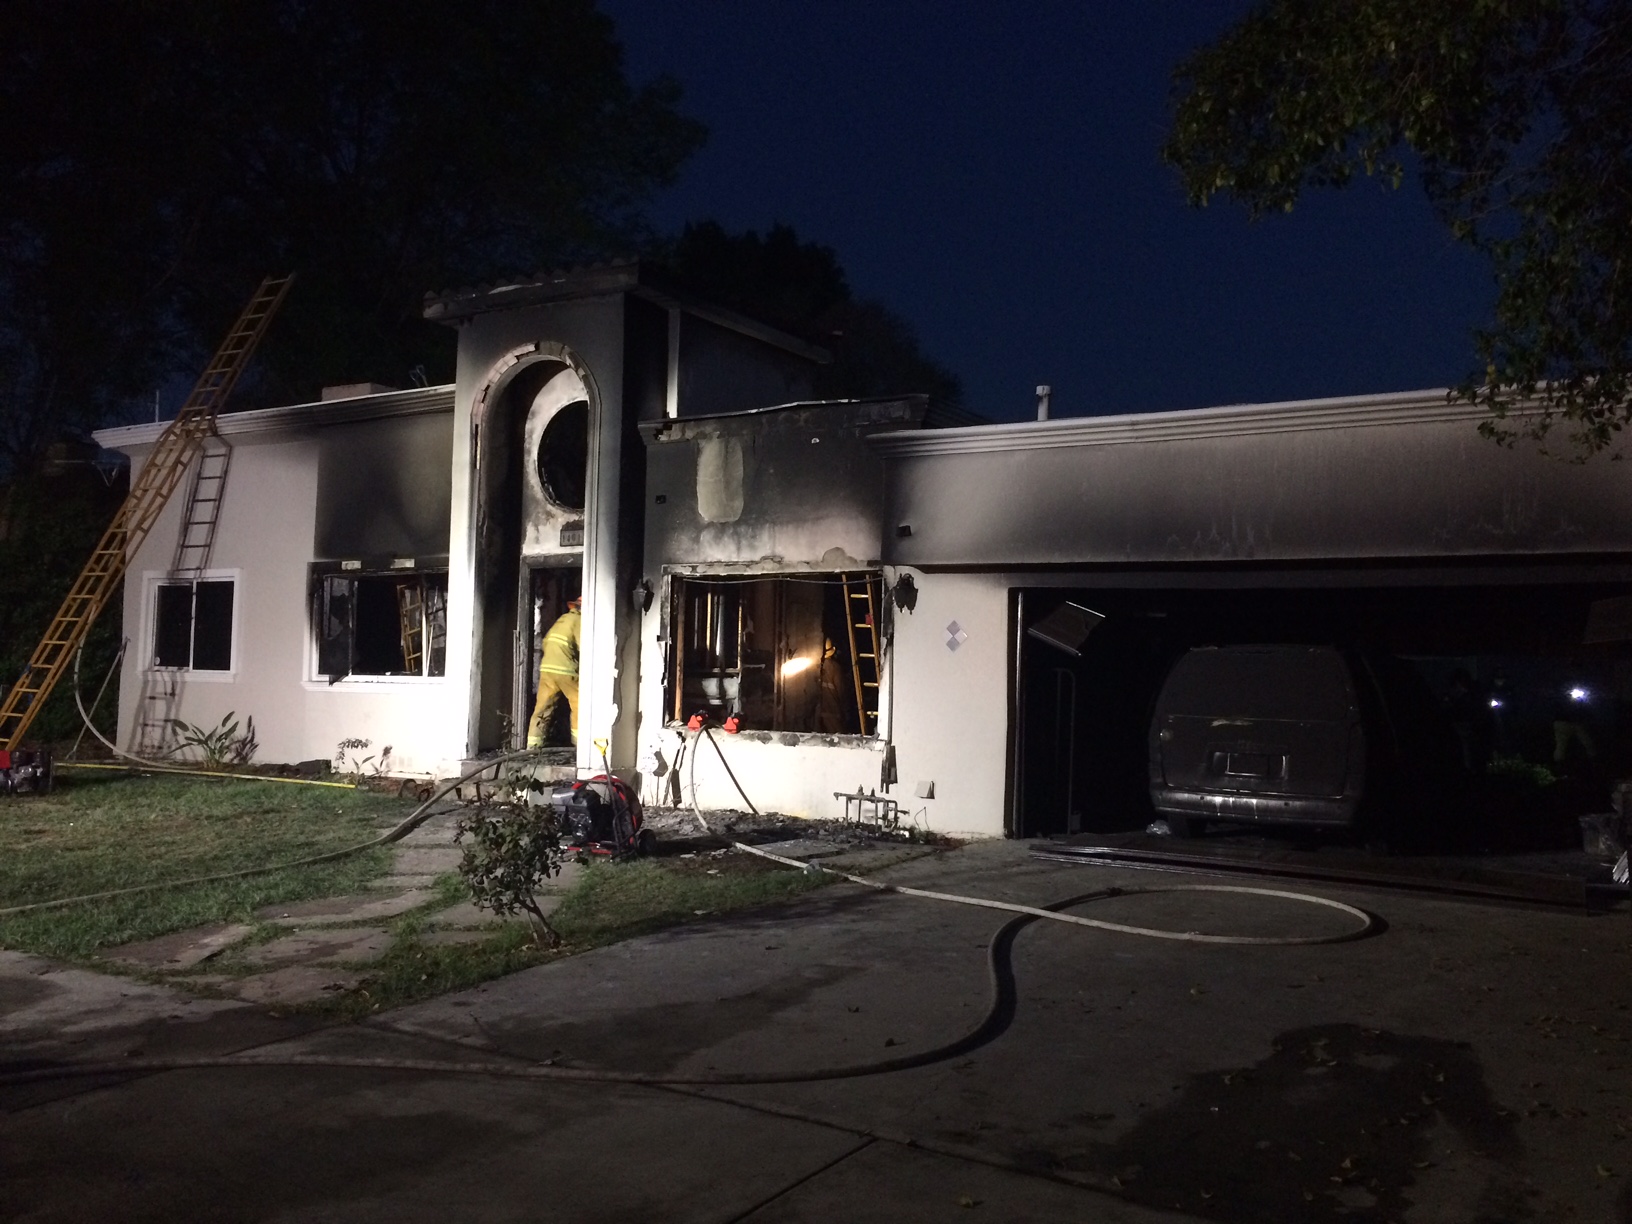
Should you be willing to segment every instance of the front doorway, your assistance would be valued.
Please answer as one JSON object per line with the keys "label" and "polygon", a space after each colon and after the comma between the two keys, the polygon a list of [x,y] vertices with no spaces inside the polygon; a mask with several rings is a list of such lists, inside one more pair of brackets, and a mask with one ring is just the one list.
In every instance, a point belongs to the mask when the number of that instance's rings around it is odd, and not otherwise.
{"label": "front doorway", "polygon": [[[520,672],[516,679],[515,690],[519,700],[513,712],[513,725],[518,728],[517,737],[523,743],[537,698],[544,637],[574,599],[580,598],[582,591],[582,569],[579,563],[527,565],[520,592],[521,600],[518,623],[524,626],[524,636],[516,653]],[[545,729],[545,746],[565,748],[571,745],[569,713],[564,703],[558,703],[554,715]]]}
{"label": "front doorway", "polygon": [[[482,753],[523,747],[537,691],[542,637],[582,589],[591,402],[585,376],[568,359],[545,359],[523,366],[496,396],[481,430],[477,553],[480,681],[475,716],[476,749]],[[568,746],[571,738],[564,721],[555,742]]]}

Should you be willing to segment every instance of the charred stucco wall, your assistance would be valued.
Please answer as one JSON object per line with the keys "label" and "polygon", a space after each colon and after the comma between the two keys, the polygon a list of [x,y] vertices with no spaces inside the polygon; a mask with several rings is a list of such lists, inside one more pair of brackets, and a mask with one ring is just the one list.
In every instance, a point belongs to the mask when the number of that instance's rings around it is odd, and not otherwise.
{"label": "charred stucco wall", "polygon": [[[233,451],[208,576],[234,580],[233,668],[227,673],[179,673],[178,697],[168,716],[211,727],[229,713],[254,720],[260,744],[256,760],[270,762],[333,757],[341,738],[369,738],[375,751],[392,746],[391,769],[407,773],[444,774],[458,763],[460,745],[439,734],[439,711],[448,706],[448,680],[388,677],[332,685],[316,676],[308,592],[318,508],[325,428],[306,425],[235,435],[255,413],[222,420]],[[152,655],[154,587],[168,575],[182,518],[186,488],[183,484],[132,561],[123,592],[124,632],[130,640],[120,679],[118,736],[122,746],[134,746],[145,700],[156,691],[147,683]],[[129,442],[133,430],[108,431],[99,439],[130,454],[136,471],[151,451],[151,442]],[[391,418],[348,423],[357,434],[347,445],[365,445],[370,429],[390,434]],[[409,419],[447,425],[452,395],[439,414]]]}
{"label": "charred stucco wall", "polygon": [[1608,553],[1632,549],[1632,473],[1606,459],[1573,466],[1540,456],[1531,448],[1503,449],[1477,436],[1477,414],[1447,407],[1438,393],[1417,397],[1384,397],[1371,403],[1340,401],[1288,410],[1278,406],[952,430],[879,443],[890,459],[886,557],[900,564],[997,566],[1124,563],[1260,562]]}
{"label": "charred stucco wall", "polygon": [[[481,450],[496,463],[529,464],[533,457],[521,454],[521,420],[504,400],[513,383],[540,362],[570,362],[584,379],[591,406],[583,556],[584,586],[579,760],[586,768],[594,763],[593,739],[611,738],[613,763],[633,761],[637,641],[627,593],[637,580],[640,561],[641,518],[623,513],[630,452],[640,452],[633,418],[625,412],[626,372],[649,382],[653,360],[632,359],[628,350],[626,294],[551,302],[515,311],[478,314],[460,325],[454,437],[450,582],[449,673],[466,685],[468,700],[459,716],[467,752],[497,745],[484,742],[495,733],[483,722],[488,708],[509,695],[517,591],[514,561],[503,567],[507,581],[494,585],[492,563],[479,562],[485,472],[474,471],[479,429],[503,429],[516,433],[503,447],[482,440]],[[655,394],[643,381],[635,389],[635,402],[652,402]]]}
{"label": "charred stucco wall", "polygon": [[918,426],[924,406],[919,398],[876,402],[817,404],[700,420],[684,420],[645,427],[647,466],[647,576],[652,579],[665,564],[815,565],[834,570],[877,564],[883,508],[883,460],[864,440],[872,433]]}
{"label": "charred stucco wall", "polygon": [[378,559],[444,556],[448,552],[452,449],[452,413],[438,413],[335,425],[317,431],[318,471],[314,557],[318,559]]}
{"label": "charred stucco wall", "polygon": [[[645,592],[651,592],[642,627],[640,770],[649,800],[672,799],[670,768],[685,737],[669,720],[664,701],[669,656],[668,601],[674,573],[774,574],[865,569],[878,564],[883,465],[864,439],[875,431],[916,427],[924,417],[922,399],[904,400],[810,405],[643,427],[647,455]],[[885,716],[874,738],[766,732],[751,728],[737,736],[716,735],[738,778],[758,806],[800,816],[842,815],[835,792],[878,787],[889,724]],[[742,803],[714,750],[700,742],[694,779],[688,763],[682,781],[689,802],[693,779],[704,807],[737,807]]]}
{"label": "charred stucco wall", "polygon": [[643,421],[663,419],[667,410],[669,370],[669,311],[641,298],[631,296],[626,299],[625,332],[624,402],[626,411],[633,419]]}
{"label": "charred stucco wall", "polygon": [[810,397],[814,367],[810,360],[771,346],[709,320],[683,313],[679,320],[678,415],[688,417],[741,412],[771,404],[792,402]]}

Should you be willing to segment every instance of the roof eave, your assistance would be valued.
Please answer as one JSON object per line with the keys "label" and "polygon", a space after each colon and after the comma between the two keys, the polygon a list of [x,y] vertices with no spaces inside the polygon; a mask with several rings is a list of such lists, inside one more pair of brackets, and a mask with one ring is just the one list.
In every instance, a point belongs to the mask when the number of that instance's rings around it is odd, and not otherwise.
{"label": "roof eave", "polygon": [[1015,451],[1152,442],[1441,421],[1479,421],[1489,414],[1483,407],[1453,401],[1447,388],[1415,391],[1092,417],[1080,417],[876,434],[868,440],[888,457]]}
{"label": "roof eave", "polygon": [[[217,419],[217,433],[225,438],[290,432],[375,419],[452,412],[454,405],[454,384],[222,414]],[[109,428],[93,432],[92,438],[106,449],[124,451],[153,445],[172,422],[167,421]]]}

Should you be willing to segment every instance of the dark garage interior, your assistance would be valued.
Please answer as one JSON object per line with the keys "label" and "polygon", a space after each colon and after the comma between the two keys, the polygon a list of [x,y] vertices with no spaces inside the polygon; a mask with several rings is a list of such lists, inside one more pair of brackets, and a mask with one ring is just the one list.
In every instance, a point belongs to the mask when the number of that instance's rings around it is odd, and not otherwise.
{"label": "dark garage interior", "polygon": [[[1144,830],[1157,817],[1150,798],[1150,728],[1158,695],[1173,663],[1195,647],[1249,644],[1336,646],[1382,671],[1392,668],[1412,697],[1377,717],[1394,719],[1394,733],[1418,752],[1401,795],[1369,802],[1367,828],[1386,818],[1402,825],[1386,843],[1392,852],[1499,853],[1582,850],[1581,815],[1610,811],[1614,780],[1632,776],[1632,650],[1624,640],[1587,644],[1589,617],[1632,592],[1626,582],[1524,582],[1451,585],[1339,585],[1269,588],[1031,588],[1014,592],[1018,626],[1012,832],[1029,838]],[[1335,831],[1223,824],[1207,828],[1206,838],[1257,836],[1303,843],[1344,840]],[[1051,630],[1065,618],[1065,640]]]}

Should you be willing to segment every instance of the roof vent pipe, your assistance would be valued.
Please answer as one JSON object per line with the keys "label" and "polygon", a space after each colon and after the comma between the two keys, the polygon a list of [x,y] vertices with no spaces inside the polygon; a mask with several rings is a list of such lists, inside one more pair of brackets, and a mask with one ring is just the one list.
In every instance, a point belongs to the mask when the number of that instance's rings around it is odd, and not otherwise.
{"label": "roof vent pipe", "polygon": [[1035,391],[1038,399],[1037,408],[1037,420],[1042,421],[1048,420],[1050,416],[1050,408],[1051,386],[1047,385],[1037,385]]}

